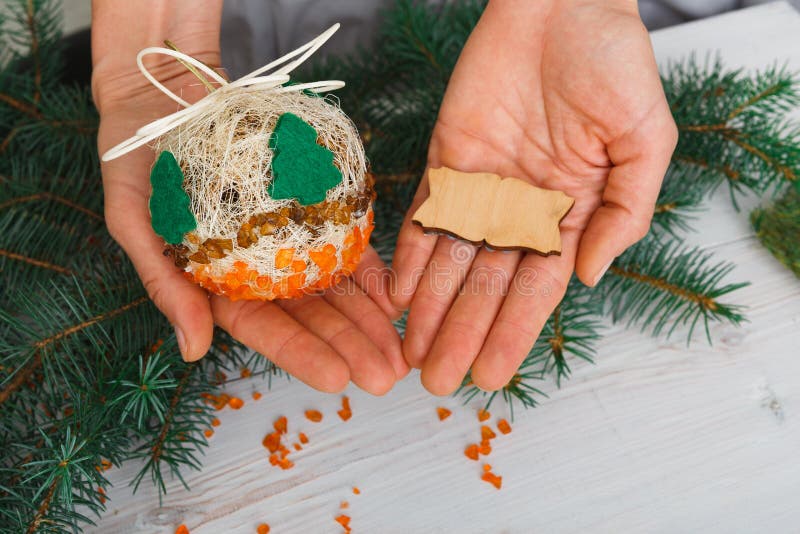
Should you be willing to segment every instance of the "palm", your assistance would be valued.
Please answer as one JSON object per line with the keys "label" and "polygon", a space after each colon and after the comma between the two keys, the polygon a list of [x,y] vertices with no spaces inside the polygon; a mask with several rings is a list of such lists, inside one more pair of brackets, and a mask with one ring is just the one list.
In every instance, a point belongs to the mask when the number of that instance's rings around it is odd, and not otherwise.
{"label": "palm", "polygon": [[[444,238],[425,236],[407,220],[402,230],[395,261],[401,286],[417,287],[413,298],[401,291],[395,298],[400,305],[411,303],[404,349],[409,364],[422,368],[422,380],[433,393],[447,393],[456,387],[471,366],[476,385],[493,390],[506,383],[532,345],[548,315],[561,298],[578,260],[578,275],[589,284],[609,253],[618,254],[624,246],[612,242],[626,221],[620,210],[639,196],[645,204],[653,201],[661,180],[635,179],[608,180],[615,164],[620,170],[642,150],[641,137],[651,131],[665,131],[664,148],[669,153],[669,116],[645,32],[637,18],[599,8],[584,8],[563,13],[553,8],[546,28],[542,19],[515,31],[519,19],[492,12],[492,3],[469,40],[453,73],[430,145],[429,166],[446,166],[469,172],[485,171],[524,179],[540,187],[563,191],[575,199],[575,206],[561,224],[563,247],[561,256],[545,258],[532,254],[490,252]],[[476,275],[487,270],[500,276],[491,276],[494,286],[488,287]],[[410,214],[427,195],[427,185],[424,181]],[[428,263],[416,286],[410,271]],[[646,226],[646,221],[632,232],[639,235]],[[450,277],[447,287],[434,280]]]}

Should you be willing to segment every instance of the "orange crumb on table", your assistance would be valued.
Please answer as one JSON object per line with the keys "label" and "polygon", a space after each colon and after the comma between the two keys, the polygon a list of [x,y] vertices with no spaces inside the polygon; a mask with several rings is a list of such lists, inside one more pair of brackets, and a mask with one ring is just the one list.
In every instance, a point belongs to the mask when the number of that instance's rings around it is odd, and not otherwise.
{"label": "orange crumb on table", "polygon": [[481,479],[492,484],[495,488],[500,489],[502,482],[502,477],[494,474],[490,472],[485,472],[481,477]]}
{"label": "orange crumb on table", "polygon": [[323,416],[321,412],[317,410],[306,410],[305,412],[305,416],[309,421],[317,423],[321,421],[323,418]]}
{"label": "orange crumb on table", "polygon": [[305,433],[300,432],[298,436],[299,439],[301,444],[307,444],[309,440]]}
{"label": "orange crumb on table", "polygon": [[471,444],[466,447],[464,452],[465,456],[470,459],[476,461],[478,460],[479,449],[477,444]]}
{"label": "orange crumb on table", "polygon": [[273,453],[277,452],[280,446],[280,433],[276,431],[266,435],[262,441],[262,445],[269,450],[269,452]]}
{"label": "orange crumb on table", "polygon": [[189,534],[189,529],[183,523],[176,528],[175,533],[176,534]]}
{"label": "orange crumb on table", "polygon": [[481,435],[483,440],[490,440],[495,438],[496,436],[495,432],[488,426],[484,425],[482,426],[481,427]]}
{"label": "orange crumb on table", "polygon": [[340,509],[347,509],[349,506],[349,502],[345,500],[340,502]]}
{"label": "orange crumb on table", "polygon": [[512,430],[510,425],[507,420],[503,419],[500,419],[497,424],[498,430],[503,434],[509,434]]}
{"label": "orange crumb on table", "polygon": [[302,450],[302,447],[300,443],[294,443],[293,446],[296,451],[298,451]]}
{"label": "orange crumb on table", "polygon": [[477,413],[477,416],[480,422],[483,422],[487,420],[491,417],[490,413],[484,409],[479,409]]}
{"label": "orange crumb on table", "polygon": [[256,391],[252,393],[252,398],[255,400],[259,400],[262,396],[262,394],[260,392]]}
{"label": "orange crumb on table", "polygon": [[251,376],[252,374],[251,369],[250,371],[247,367],[241,369],[240,374],[241,378],[247,378]]}
{"label": "orange crumb on table", "polygon": [[357,487],[353,487],[352,490],[353,494],[359,495],[361,492],[359,488]]}
{"label": "orange crumb on table", "polygon": [[484,464],[483,467],[483,471],[486,472],[490,472],[492,468],[490,464]]}
{"label": "orange crumb on table", "polygon": [[274,429],[278,432],[282,434],[287,434],[288,422],[286,416],[282,416],[275,420],[273,424]]}
{"label": "orange crumb on table", "polygon": [[240,398],[236,397],[232,397],[228,400],[228,404],[232,409],[237,410],[241,408],[244,404],[244,403]]}
{"label": "orange crumb on table", "polygon": [[214,418],[213,420],[212,418],[211,425],[214,427],[218,427],[221,423],[219,419],[218,418]]}
{"label": "orange crumb on table", "polygon": [[97,491],[100,495],[99,500],[101,504],[104,504],[106,502],[105,491],[102,487],[98,487]]}
{"label": "orange crumb on table", "polygon": [[352,415],[352,411],[350,405],[348,396],[342,396],[342,409],[336,412],[344,422],[350,419]]}
{"label": "orange crumb on table", "polygon": [[269,534],[270,530],[270,526],[266,523],[262,523],[257,526],[257,534]]}
{"label": "orange crumb on table", "polygon": [[105,459],[101,459],[100,465],[95,466],[96,471],[101,472],[105,471],[111,468],[112,464],[109,460]]}
{"label": "orange crumb on table", "polygon": [[350,530],[349,524],[350,520],[350,517],[344,514],[341,514],[335,518],[336,523],[337,522],[344,528],[348,531]]}
{"label": "orange crumb on table", "polygon": [[482,440],[479,448],[478,449],[479,453],[485,456],[490,454],[492,450],[491,446],[488,440]]}
{"label": "orange crumb on table", "polygon": [[452,412],[448,409],[443,407],[438,407],[437,410],[438,417],[441,422],[450,416]]}
{"label": "orange crumb on table", "polygon": [[206,429],[204,432],[204,435],[208,438],[212,437],[214,433],[214,430],[210,429]]}

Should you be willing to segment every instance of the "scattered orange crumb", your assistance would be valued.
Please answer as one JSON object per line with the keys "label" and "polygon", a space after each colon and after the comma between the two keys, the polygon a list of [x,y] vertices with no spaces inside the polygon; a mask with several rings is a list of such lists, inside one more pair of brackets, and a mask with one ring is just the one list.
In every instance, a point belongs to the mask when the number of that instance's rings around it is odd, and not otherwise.
{"label": "scattered orange crumb", "polygon": [[282,416],[275,420],[273,424],[274,429],[278,432],[282,434],[286,434],[287,432],[288,422],[286,416]]}
{"label": "scattered orange crumb", "polygon": [[208,438],[212,437],[214,433],[214,430],[210,429],[206,429],[204,432],[204,435]]}
{"label": "scattered orange crumb", "polygon": [[498,430],[503,434],[509,434],[512,430],[510,425],[507,420],[504,419],[500,419],[497,424]]}
{"label": "scattered orange crumb", "polygon": [[244,404],[244,403],[240,398],[236,397],[232,397],[228,400],[228,404],[232,409],[237,410],[241,408]]}
{"label": "scattered orange crumb", "polygon": [[347,509],[349,506],[349,502],[345,500],[340,502],[340,509]]}
{"label": "scattered orange crumb", "polygon": [[307,436],[303,433],[301,431],[298,436],[299,439],[301,444],[307,444],[309,440]]}
{"label": "scattered orange crumb", "polygon": [[502,477],[494,474],[490,472],[485,472],[481,477],[481,479],[492,484],[496,488],[499,490],[501,487],[502,481]]}
{"label": "scattered orange crumb", "polygon": [[335,518],[336,522],[338,522],[348,533],[351,529],[350,525],[349,527],[350,517],[344,514],[341,514]]}
{"label": "scattered orange crumb", "polygon": [[302,450],[302,447],[300,443],[294,443],[293,446],[296,451],[298,451]]}
{"label": "scattered orange crumb", "polygon": [[361,492],[359,488],[357,487],[353,487],[352,490],[353,494],[359,495]]}
{"label": "scattered orange crumb", "polygon": [[485,456],[490,454],[492,450],[491,446],[488,440],[482,440],[479,449],[478,448],[479,453]]}
{"label": "scattered orange crumb", "polygon": [[440,421],[444,420],[450,416],[452,412],[448,409],[443,407],[438,407],[437,409],[437,413]]}
{"label": "scattered orange crumb", "polygon": [[240,374],[241,378],[247,378],[251,376],[252,374],[251,369],[250,371],[247,367],[241,369]]}
{"label": "scattered orange crumb", "polygon": [[306,410],[305,413],[306,418],[312,422],[316,423],[320,422],[323,418],[323,417],[322,413],[317,410]]}
{"label": "scattered orange crumb", "polygon": [[102,487],[98,487],[97,491],[100,495],[99,500],[101,504],[104,504],[106,501],[105,492],[103,488]]}
{"label": "scattered orange crumb", "polygon": [[219,419],[218,418],[214,418],[213,420],[212,418],[211,425],[214,427],[216,427],[220,425],[221,424]]}
{"label": "scattered orange crumb", "polygon": [[484,472],[490,472],[492,468],[490,464],[484,464],[483,467]]}
{"label": "scattered orange crumb", "polygon": [[342,396],[342,409],[337,412],[340,417],[344,422],[350,419],[352,415],[352,411],[350,405],[348,396]]}
{"label": "scattered orange crumb", "polygon": [[282,469],[285,470],[292,468],[295,464],[287,458],[284,457],[279,460],[277,465]]}
{"label": "scattered orange crumb", "polygon": [[189,534],[189,529],[183,523],[176,528],[175,534]]}
{"label": "scattered orange crumb", "polygon": [[481,435],[483,440],[490,440],[496,438],[496,433],[488,426],[485,425],[481,426]]}
{"label": "scattered orange crumb", "polygon": [[487,420],[491,417],[490,413],[484,409],[479,409],[477,415],[480,422],[483,422]]}
{"label": "scattered orange crumb", "polygon": [[270,530],[270,526],[266,523],[262,523],[257,526],[257,534],[269,534]]}
{"label": "scattered orange crumb", "polygon": [[477,444],[471,444],[466,447],[464,452],[465,456],[470,459],[476,461],[478,460],[479,449]]}
{"label": "scattered orange crumb", "polygon": [[259,400],[262,396],[262,394],[260,392],[256,391],[252,393],[252,396],[254,400]]}
{"label": "scattered orange crumb", "polygon": [[106,459],[102,459],[99,466],[95,466],[95,468],[98,472],[102,472],[107,470],[111,468],[112,467],[112,463],[108,460]]}
{"label": "scattered orange crumb", "polygon": [[262,445],[269,450],[270,453],[274,453],[278,451],[280,444],[280,434],[278,431],[267,434],[262,441]]}

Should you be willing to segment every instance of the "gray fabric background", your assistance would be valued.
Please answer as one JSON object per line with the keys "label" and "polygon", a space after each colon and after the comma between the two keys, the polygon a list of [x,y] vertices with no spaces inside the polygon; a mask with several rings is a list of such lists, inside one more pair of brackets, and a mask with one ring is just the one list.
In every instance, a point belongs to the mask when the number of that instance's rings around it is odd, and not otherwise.
{"label": "gray fabric background", "polygon": [[[391,4],[393,0],[225,0],[223,13],[222,40],[223,64],[234,79],[256,68],[306,42],[334,23],[341,22],[343,27],[320,52],[329,54],[345,52],[360,44],[367,47],[372,40],[379,18],[379,11],[384,7]],[[648,29],[655,29],[740,8],[765,3],[772,0],[639,0],[639,10]],[[796,7],[800,6],[800,0],[790,0]]]}

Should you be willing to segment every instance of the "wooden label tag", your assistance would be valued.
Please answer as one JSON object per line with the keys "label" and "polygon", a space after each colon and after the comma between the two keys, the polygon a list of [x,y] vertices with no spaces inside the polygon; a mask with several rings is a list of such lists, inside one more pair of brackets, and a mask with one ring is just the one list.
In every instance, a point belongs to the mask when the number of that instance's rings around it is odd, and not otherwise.
{"label": "wooden label tag", "polygon": [[561,246],[559,224],[572,207],[575,200],[562,192],[539,188],[516,178],[505,178],[489,173],[465,173],[445,167],[428,170],[430,195],[413,215],[412,220],[428,231],[447,233],[478,245],[485,243],[495,249],[532,251],[543,255],[560,254]]}

